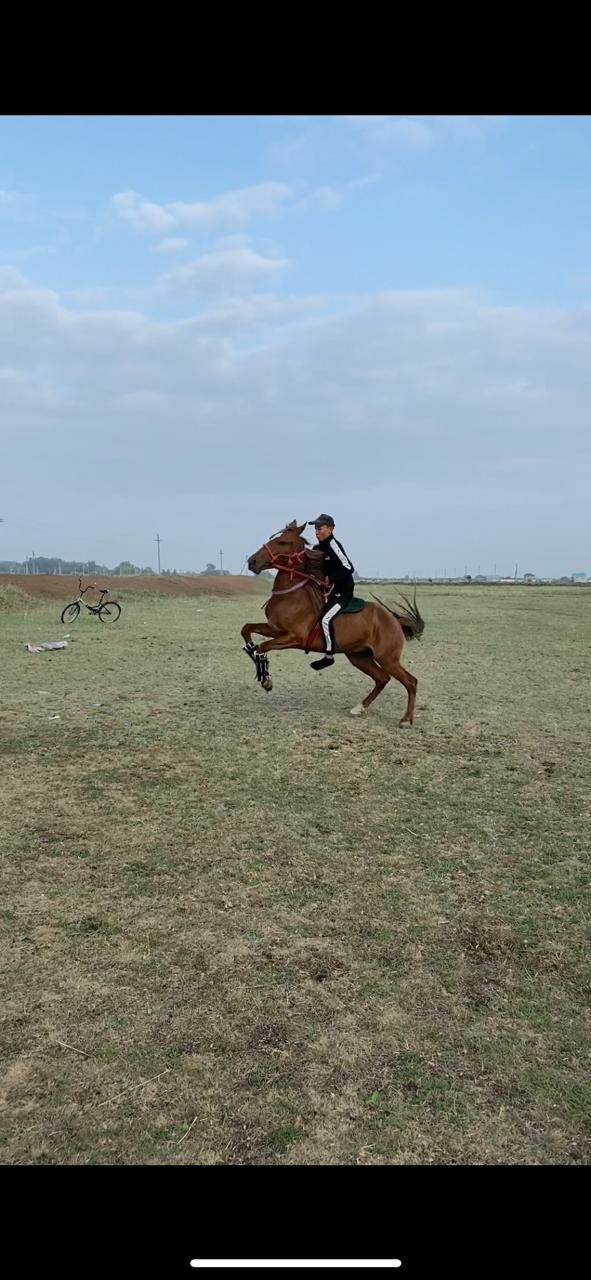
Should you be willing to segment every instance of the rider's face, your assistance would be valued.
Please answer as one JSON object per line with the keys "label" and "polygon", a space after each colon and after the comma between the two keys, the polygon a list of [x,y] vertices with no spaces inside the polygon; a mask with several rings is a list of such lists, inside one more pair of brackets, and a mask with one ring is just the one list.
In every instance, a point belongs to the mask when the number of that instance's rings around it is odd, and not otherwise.
{"label": "rider's face", "polygon": [[327,525],[316,525],[315,528],[316,535],[319,541],[323,541],[329,539],[333,531],[331,527]]}

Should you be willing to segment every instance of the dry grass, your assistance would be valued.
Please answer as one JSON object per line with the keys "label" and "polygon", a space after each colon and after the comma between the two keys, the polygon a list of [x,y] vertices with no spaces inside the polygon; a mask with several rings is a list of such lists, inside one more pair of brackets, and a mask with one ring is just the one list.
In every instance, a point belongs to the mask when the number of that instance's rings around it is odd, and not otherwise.
{"label": "dry grass", "polygon": [[[269,593],[270,587],[265,581],[247,576],[178,576],[172,577],[128,575],[107,577],[98,576],[96,580],[99,587],[108,587],[112,599],[122,599],[139,594],[166,598],[211,596],[232,597],[243,595]],[[70,601],[78,598],[78,575],[28,575],[0,574],[0,601],[4,592],[17,591],[36,601]],[[93,604],[98,598],[98,594],[91,591],[86,598]],[[85,587],[96,579],[84,575],[83,582]]]}
{"label": "dry grass", "polygon": [[398,686],[388,688],[365,721],[347,719],[368,682],[339,658],[335,671],[315,675],[302,654],[272,655],[273,694],[259,691],[239,643],[240,625],[260,615],[260,600],[128,600],[121,621],[111,628],[81,617],[69,650],[29,656],[22,645],[61,636],[55,605],[1,614],[0,625],[5,696],[0,716],[1,966],[0,1157],[4,1162],[191,1163],[588,1162],[590,1154],[588,884],[590,814],[589,663],[591,595],[583,590],[476,590],[424,590],[425,641],[404,651],[419,679],[418,718],[412,733],[396,728],[406,696]]}

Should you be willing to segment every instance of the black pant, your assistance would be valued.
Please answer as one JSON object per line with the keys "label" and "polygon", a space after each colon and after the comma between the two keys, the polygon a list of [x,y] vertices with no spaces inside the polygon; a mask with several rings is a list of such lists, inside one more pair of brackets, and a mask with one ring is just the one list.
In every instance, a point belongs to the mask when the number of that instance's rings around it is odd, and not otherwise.
{"label": "black pant", "polygon": [[323,607],[320,615],[322,632],[324,637],[326,652],[333,653],[336,647],[333,626],[334,618],[349,602],[352,598],[354,593],[354,587],[346,585],[332,591],[327,601]]}

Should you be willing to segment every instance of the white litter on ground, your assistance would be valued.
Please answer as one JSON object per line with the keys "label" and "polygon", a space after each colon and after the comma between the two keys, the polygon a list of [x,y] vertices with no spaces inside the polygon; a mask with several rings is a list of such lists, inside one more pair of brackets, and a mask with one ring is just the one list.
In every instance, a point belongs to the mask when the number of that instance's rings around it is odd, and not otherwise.
{"label": "white litter on ground", "polygon": [[31,653],[38,653],[43,651],[64,649],[68,647],[68,639],[63,640],[43,643],[39,645],[32,645],[29,641],[25,646],[26,650]]}

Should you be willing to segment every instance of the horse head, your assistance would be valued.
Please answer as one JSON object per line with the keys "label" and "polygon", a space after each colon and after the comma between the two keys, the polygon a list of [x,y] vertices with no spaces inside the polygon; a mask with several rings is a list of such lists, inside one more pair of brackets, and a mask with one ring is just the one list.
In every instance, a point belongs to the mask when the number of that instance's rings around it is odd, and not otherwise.
{"label": "horse head", "polygon": [[294,557],[304,558],[308,544],[303,536],[303,531],[306,527],[306,522],[300,525],[294,519],[282,530],[274,535],[255,552],[248,560],[248,569],[255,574],[259,574],[265,569],[286,567]]}

